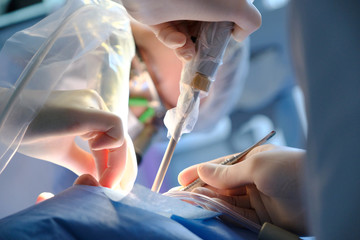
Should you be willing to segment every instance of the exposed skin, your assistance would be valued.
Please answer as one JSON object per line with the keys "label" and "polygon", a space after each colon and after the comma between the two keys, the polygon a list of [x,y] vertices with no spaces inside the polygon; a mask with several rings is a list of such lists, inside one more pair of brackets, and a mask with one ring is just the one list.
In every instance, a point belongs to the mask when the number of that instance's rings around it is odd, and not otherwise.
{"label": "exposed skin", "polygon": [[206,187],[197,188],[192,191],[207,195],[222,202],[224,201],[230,205],[233,210],[260,224],[267,221],[284,228],[299,234],[306,234],[305,211],[305,207],[302,201],[303,194],[301,189],[302,177],[302,165],[305,154],[303,150],[286,147],[282,147],[271,145],[264,145],[256,148],[246,155],[245,159],[239,163],[230,166],[218,164],[226,158],[217,159],[210,162],[192,166],[182,171],[179,175],[179,181],[181,185],[186,186],[199,176],[207,185]]}

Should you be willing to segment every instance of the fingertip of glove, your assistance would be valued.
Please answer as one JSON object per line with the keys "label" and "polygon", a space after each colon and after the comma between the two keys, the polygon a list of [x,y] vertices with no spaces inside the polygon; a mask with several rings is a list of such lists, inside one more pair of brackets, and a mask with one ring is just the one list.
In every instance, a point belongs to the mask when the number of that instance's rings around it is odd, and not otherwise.
{"label": "fingertip of glove", "polygon": [[41,193],[37,198],[36,203],[37,204],[53,197],[54,197],[54,194],[49,192],[45,192]]}
{"label": "fingertip of glove", "polygon": [[101,185],[99,183],[92,175],[88,174],[84,174],[82,175],[75,180],[74,185],[84,185],[93,186],[97,186]]}
{"label": "fingertip of glove", "polygon": [[168,34],[164,40],[164,42],[169,48],[174,49],[180,48],[184,46],[186,42],[186,36],[183,34],[179,32],[175,32]]}
{"label": "fingertip of glove", "polygon": [[199,174],[202,173],[200,174],[206,175],[213,174],[215,171],[219,166],[219,164],[209,163],[204,163],[206,164],[202,164],[198,166],[198,170]]}

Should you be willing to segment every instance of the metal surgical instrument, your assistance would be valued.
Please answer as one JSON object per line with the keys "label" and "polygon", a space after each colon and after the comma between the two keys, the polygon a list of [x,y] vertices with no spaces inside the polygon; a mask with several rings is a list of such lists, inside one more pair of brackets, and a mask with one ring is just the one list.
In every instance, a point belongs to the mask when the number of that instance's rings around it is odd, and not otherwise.
{"label": "metal surgical instrument", "polygon": [[186,98],[179,97],[177,107],[182,106],[184,110],[180,113],[182,118],[177,122],[174,133],[173,132],[166,150],[159,168],[151,190],[155,192],[159,192],[161,186],[175,149],[177,143],[181,136],[186,120],[192,112],[195,107],[198,107],[197,101],[199,101],[201,91],[208,92],[217,70],[221,63],[226,48],[229,42],[233,28],[233,23],[229,22],[203,22],[201,26],[200,33],[196,41],[196,54],[193,63],[196,70],[187,84],[191,86],[190,90],[185,93]]}
{"label": "metal surgical instrument", "polygon": [[[232,165],[237,163],[243,159],[252,149],[263,144],[267,141],[272,137],[274,136],[276,132],[274,131],[272,131],[259,141],[242,152],[232,156],[232,157],[229,158],[220,163],[222,165]],[[202,187],[205,185],[207,185],[199,178],[198,178],[185,187],[179,190],[184,191],[190,191],[198,187]]]}

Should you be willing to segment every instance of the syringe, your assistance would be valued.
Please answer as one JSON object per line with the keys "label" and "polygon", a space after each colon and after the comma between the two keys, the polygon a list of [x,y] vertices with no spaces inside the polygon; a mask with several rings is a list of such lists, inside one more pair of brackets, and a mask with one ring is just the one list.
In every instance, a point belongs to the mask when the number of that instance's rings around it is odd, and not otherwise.
{"label": "syringe", "polygon": [[159,192],[161,186],[172,157],[177,143],[184,132],[190,132],[196,122],[200,100],[200,96],[207,94],[214,79],[218,68],[221,65],[223,56],[230,39],[233,28],[233,23],[229,22],[202,22],[198,37],[196,40],[196,53],[193,59],[188,63],[183,71],[181,82],[183,85],[178,101],[176,109],[171,112],[167,111],[167,115],[174,115],[171,119],[171,124],[175,123],[175,127],[170,129],[167,125],[171,137],[153,184],[151,190],[155,192]]}

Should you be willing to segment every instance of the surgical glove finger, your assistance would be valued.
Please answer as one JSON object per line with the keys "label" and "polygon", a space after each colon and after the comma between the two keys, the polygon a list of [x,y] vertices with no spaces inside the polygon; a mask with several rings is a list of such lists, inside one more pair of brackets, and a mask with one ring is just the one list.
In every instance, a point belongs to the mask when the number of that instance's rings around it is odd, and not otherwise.
{"label": "surgical glove finger", "polygon": [[99,181],[102,186],[112,188],[120,187],[121,190],[130,191],[134,183],[136,177],[137,171],[136,159],[131,140],[127,135],[126,140],[121,147],[109,150],[108,149],[102,150],[92,150],[93,154],[94,155],[99,173]]}
{"label": "surgical glove finger", "polygon": [[100,184],[105,187],[111,188],[120,182],[123,172],[125,168],[126,160],[126,146],[125,142],[122,146],[111,150],[106,149],[102,150],[92,150],[96,163],[98,171]]}
{"label": "surgical glove finger", "polygon": [[92,175],[88,174],[84,174],[80,176],[74,181],[74,185],[81,185],[96,186],[100,186],[100,184]]}
{"label": "surgical glove finger", "polygon": [[187,61],[191,60],[195,53],[195,43],[191,39],[191,33],[196,30],[192,29],[197,27],[191,27],[191,25],[195,25],[197,24],[187,24],[189,23],[184,24],[184,22],[180,21],[176,21],[174,22],[170,22],[164,23],[157,25],[150,26],[150,28],[155,34],[158,39],[165,45],[170,48],[175,50],[175,54],[181,59]]}
{"label": "surgical glove finger", "polygon": [[[88,152],[81,148],[73,141],[69,142],[70,145],[71,143],[71,147],[66,148],[66,152],[63,157],[56,158],[51,156],[45,157],[42,158],[47,159],[52,162],[70,169],[72,171],[78,175],[86,174],[92,174],[93,176],[97,176],[96,165],[93,156]],[[59,144],[59,141],[55,141],[55,144]],[[66,141],[66,139],[63,140]],[[68,143],[63,143],[66,144]]]}
{"label": "surgical glove finger", "polygon": [[[233,33],[234,38],[238,41],[242,41],[261,26],[261,14],[256,8],[251,0],[206,1],[206,3],[203,1],[177,1],[141,0],[121,0],[129,14],[141,23],[150,25],[161,41],[170,48],[177,49],[183,47],[189,35],[179,30],[176,26],[172,25],[174,21],[181,22],[185,25],[189,21],[180,21],[183,20],[217,22],[221,21],[234,22],[235,26]],[[184,57],[184,52],[176,52],[179,56]]]}
{"label": "surgical glove finger", "polygon": [[47,110],[41,111],[35,119],[30,125],[26,133],[26,138],[24,138],[24,143],[31,142],[35,142],[41,139],[57,136],[59,137],[63,136],[88,135],[90,133],[95,133],[91,148],[96,149],[100,149],[106,147],[108,148],[122,145],[123,137],[123,127],[121,119],[117,116],[107,111],[89,108],[78,108],[62,107],[60,108],[48,108]]}
{"label": "surgical glove finger", "polygon": [[234,196],[227,196],[223,195],[211,190],[211,189],[203,187],[198,187],[200,188],[195,188],[192,192],[200,194],[205,195],[211,198],[215,201],[229,208],[243,216],[248,219],[254,222],[258,223],[260,222],[256,212],[252,207],[250,203],[250,199],[248,195]]}
{"label": "surgical glove finger", "polygon": [[199,164],[197,164],[189,167],[180,172],[178,176],[178,181],[182,186],[186,186],[192,182],[197,178],[198,178],[197,168]]}
{"label": "surgical glove finger", "polygon": [[262,19],[261,20],[261,15],[257,8],[251,3],[247,1],[240,4],[242,5],[237,8],[238,13],[234,16],[235,27],[234,25],[233,35],[234,39],[240,42],[244,40],[252,33],[258,29],[261,25]]}
{"label": "surgical glove finger", "polygon": [[250,204],[253,209],[255,209],[257,215],[261,223],[268,222],[272,223],[273,222],[270,216],[267,208],[265,207],[264,202],[259,191],[256,187],[256,186],[252,184],[247,186],[247,189],[250,201]]}
{"label": "surgical glove finger", "polygon": [[49,192],[41,192],[43,193],[39,194],[36,200],[36,204],[37,204],[53,197],[54,197],[54,194]]}
{"label": "surgical glove finger", "polygon": [[263,155],[262,152],[266,152],[267,150],[271,150],[275,146],[268,144],[259,146],[250,151],[241,161],[233,165],[222,165],[215,161],[210,162],[201,164],[197,167],[197,172],[200,178],[206,183],[218,189],[233,189],[250,184],[254,183],[258,174],[253,174],[259,172],[259,168],[257,167],[263,160],[261,156]]}
{"label": "surgical glove finger", "polygon": [[90,144],[91,149],[98,150],[106,148],[113,148],[118,147],[122,145],[124,140],[124,134],[123,125],[121,119],[117,116],[111,113],[98,110],[89,110],[92,112],[88,114],[80,114],[78,117],[78,121],[82,123],[80,127],[79,131],[82,131],[85,135],[91,133],[95,133],[92,135],[91,146]]}
{"label": "surgical glove finger", "polygon": [[[192,182],[199,177],[197,169],[200,165],[204,164],[206,163],[201,163],[189,167],[181,171],[178,176],[178,182],[183,186],[185,186]],[[218,164],[222,162],[226,159],[234,155],[227,155],[229,156],[224,156],[210,161],[207,163],[216,163]]]}
{"label": "surgical glove finger", "polygon": [[218,164],[210,163],[199,165],[198,170],[199,177],[207,184],[219,189],[230,189],[242,186],[248,184],[253,183],[253,179],[250,173],[251,171],[250,167],[247,161],[245,161],[237,164],[228,166],[229,165],[222,165]]}
{"label": "surgical glove finger", "polygon": [[[84,174],[80,176],[75,180],[74,185],[81,185],[96,186],[100,186],[99,182],[91,175],[89,174]],[[54,197],[54,194],[49,192],[43,192],[37,196],[36,204],[51,198]]]}
{"label": "surgical glove finger", "polygon": [[127,156],[125,168],[122,178],[118,187],[119,188],[124,191],[129,192],[133,187],[137,174],[138,167],[137,162],[137,160],[133,143],[129,135],[127,134],[125,135],[125,139],[127,146]]}
{"label": "surgical glove finger", "polygon": [[172,49],[176,49],[184,46],[187,40],[187,38],[186,34],[181,32],[171,23],[166,22],[161,24],[155,25],[150,26],[150,27],[155,34],[158,39],[168,47]]}

